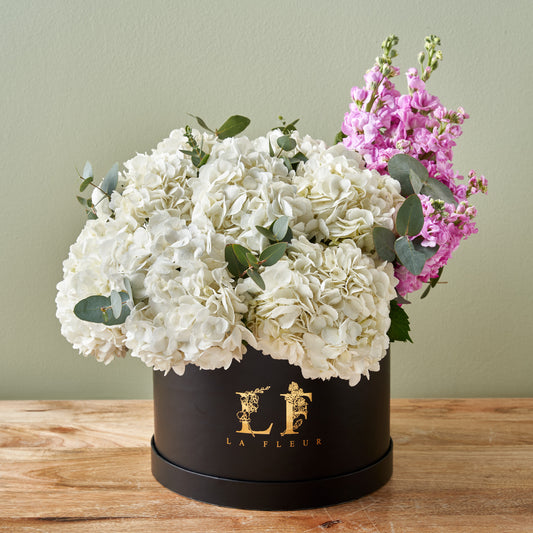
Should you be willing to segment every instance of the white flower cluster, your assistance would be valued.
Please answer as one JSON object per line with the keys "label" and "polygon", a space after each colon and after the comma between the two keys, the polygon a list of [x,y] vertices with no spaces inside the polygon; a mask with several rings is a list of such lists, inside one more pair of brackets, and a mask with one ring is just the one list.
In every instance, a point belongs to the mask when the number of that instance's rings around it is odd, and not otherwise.
{"label": "white flower cluster", "polygon": [[[88,221],[64,263],[64,279],[58,284],[57,307],[63,335],[84,355],[92,355],[106,363],[128,351],[154,369],[182,373],[189,362],[205,369],[226,368],[245,353],[247,343],[272,356],[300,366],[305,377],[340,377],[354,384],[370,370],[377,370],[388,346],[389,302],[395,296],[392,266],[379,260],[373,249],[372,228],[377,225],[393,228],[393,213],[402,200],[397,181],[364,168],[361,157],[339,145],[329,148],[321,141],[291,133],[297,147],[286,155],[304,154],[308,160],[289,171],[281,158],[269,154],[281,133],[278,129],[252,141],[244,136],[219,140],[212,135],[192,132],[210,159],[198,170],[184,152],[191,149],[183,130],[176,130],[149,155],[139,154],[126,163],[116,191],[107,199],[95,188],[93,203],[97,205],[97,219]],[[266,287],[263,291],[248,278],[235,282],[227,268],[224,252],[226,245],[238,243],[258,253],[268,245],[268,240],[257,231],[256,226],[268,227],[281,216],[288,216],[294,236],[285,256],[262,273]],[[124,277],[131,281],[136,304],[123,324],[111,326],[79,320],[72,311],[77,302],[89,296],[124,290]]]}

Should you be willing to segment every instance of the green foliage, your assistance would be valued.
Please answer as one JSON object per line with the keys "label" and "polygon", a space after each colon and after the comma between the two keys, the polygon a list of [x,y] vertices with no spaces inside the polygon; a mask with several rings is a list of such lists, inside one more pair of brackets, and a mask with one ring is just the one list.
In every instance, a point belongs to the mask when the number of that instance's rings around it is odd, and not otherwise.
{"label": "green foliage", "polygon": [[441,267],[438,272],[438,276],[435,278],[430,279],[429,283],[428,283],[426,288],[422,294],[420,299],[424,299],[429,293],[431,289],[435,287],[438,283],[442,275],[444,268],[445,267]]}
{"label": "green foliage", "polygon": [[286,122],[283,116],[280,115],[278,118],[282,123],[281,125],[276,127],[272,128],[272,130],[278,129],[285,135],[289,135],[294,131],[296,130],[296,125],[299,121],[299,119],[295,119],[295,120],[288,124]]}
{"label": "green foliage", "polygon": [[390,303],[390,314],[391,324],[387,333],[388,336],[391,342],[396,341],[406,342],[405,341],[413,342],[409,335],[410,329],[409,319],[407,314],[404,309],[400,306],[396,300],[392,300]]}
{"label": "green foliage", "polygon": [[271,266],[278,262],[283,256],[287,250],[288,244],[292,238],[292,231],[288,225],[289,220],[287,216],[282,216],[271,224],[270,228],[265,228],[260,226],[256,226],[259,232],[269,239],[270,244],[257,256],[250,250],[239,244],[231,244],[226,246],[225,251],[225,258],[228,270],[233,277],[237,280],[241,278],[249,277],[263,290],[265,287],[264,281],[261,276],[260,271],[265,267]]}
{"label": "green foliage", "polygon": [[283,150],[288,152],[292,150],[296,147],[296,143],[297,144],[295,140],[288,136],[285,135],[278,138],[277,141],[278,146]]}
{"label": "green foliage", "polygon": [[261,265],[268,266],[273,265],[278,262],[285,253],[288,245],[288,243],[284,242],[278,242],[280,243],[273,244],[264,249],[261,253],[259,257],[259,261]]}
{"label": "green foliage", "polygon": [[[82,181],[82,182],[79,188],[80,192],[84,192],[89,186],[91,186],[101,191],[103,195],[100,201],[106,197],[110,199],[118,184],[118,163],[114,164],[105,177],[100,186],[95,185],[93,171],[91,163],[88,160],[85,164],[82,175],[80,175],[78,171],[78,176]],[[96,219],[97,217],[95,209],[95,204],[94,206],[90,197],[86,199],[78,195],[77,197],[78,202],[85,208],[88,219]]]}
{"label": "green foliage", "polygon": [[128,304],[130,300],[128,293],[112,291],[109,297],[101,295],[96,295],[90,296],[78,302],[74,308],[74,313],[79,319],[95,323],[102,323],[109,326],[123,324],[130,312],[130,307]]}
{"label": "green foliage", "polygon": [[214,134],[215,132],[211,129],[210,129],[202,118],[188,113],[191,117],[195,118],[200,126],[201,127],[206,130]]}
{"label": "green foliage", "polygon": [[420,199],[415,193],[406,198],[398,211],[396,219],[396,226],[397,230],[400,235],[407,235],[414,236],[420,233],[423,227],[424,221],[423,211]]}
{"label": "green foliage", "polygon": [[116,188],[118,183],[118,163],[115,163],[108,172],[101,185],[101,189],[109,198],[113,192]]}
{"label": "green foliage", "polygon": [[374,245],[379,256],[383,260],[393,262],[397,256],[394,247],[396,236],[393,231],[383,227],[374,227],[373,234]]}
{"label": "green foliage", "polygon": [[388,172],[390,176],[400,182],[402,196],[407,197],[413,194],[423,194],[430,197],[435,200],[441,200],[451,204],[458,205],[451,191],[447,186],[436,179],[429,176],[427,169],[420,161],[406,154],[397,154],[389,160],[388,167]]}
{"label": "green foliage", "polygon": [[347,137],[348,136],[341,131],[339,131],[336,135],[334,140],[334,144],[338,144],[338,143],[342,142],[343,139]]}
{"label": "green foliage", "polygon": [[406,197],[411,195],[416,192],[413,188],[410,175],[412,171],[418,177],[421,182],[425,182],[429,176],[426,167],[418,160],[406,154],[396,154],[389,160],[388,167],[388,172],[390,176],[400,182],[402,196]]}
{"label": "green foliage", "polygon": [[191,147],[193,149],[189,151],[181,150],[181,152],[191,157],[191,161],[196,168],[198,169],[205,165],[209,158],[209,154],[205,153],[203,150],[203,146],[198,145],[198,143],[194,137],[191,128],[187,125],[185,128],[185,135],[188,139],[188,143]]}
{"label": "green foliage", "polygon": [[406,236],[402,236],[396,240],[394,247],[399,260],[413,275],[418,276],[422,271],[424,267],[426,259],[425,253],[416,248],[412,241]]}
{"label": "green foliage", "polygon": [[250,119],[246,117],[239,115],[234,115],[227,119],[220,128],[216,129],[215,133],[220,140],[230,137],[234,137],[246,129],[250,123]]}

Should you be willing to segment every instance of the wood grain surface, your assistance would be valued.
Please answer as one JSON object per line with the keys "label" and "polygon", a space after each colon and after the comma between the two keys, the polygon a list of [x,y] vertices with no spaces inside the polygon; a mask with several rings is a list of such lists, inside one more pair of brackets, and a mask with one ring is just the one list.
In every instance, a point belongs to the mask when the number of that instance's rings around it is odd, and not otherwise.
{"label": "wood grain surface", "polygon": [[153,425],[152,401],[0,401],[0,532],[125,532],[130,533],[187,532],[319,533],[366,532],[533,533],[533,399],[477,399],[473,400],[392,400],[391,431],[395,446],[393,478],[385,487],[367,497],[345,504],[312,510],[284,512],[261,512],[224,508],[192,501],[162,487],[151,477],[149,444]]}

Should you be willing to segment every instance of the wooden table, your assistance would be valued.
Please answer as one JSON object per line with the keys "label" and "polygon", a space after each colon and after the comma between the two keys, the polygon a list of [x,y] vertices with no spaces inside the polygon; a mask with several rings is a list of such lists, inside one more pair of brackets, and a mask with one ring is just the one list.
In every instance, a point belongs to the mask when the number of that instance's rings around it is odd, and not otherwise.
{"label": "wooden table", "polygon": [[262,533],[379,532],[399,533],[416,532],[476,532],[533,532],[533,399],[477,399],[473,400],[393,400],[391,420],[395,450],[393,478],[384,488],[357,501],[326,508],[293,512],[259,512],[223,508],[186,499],[160,486],[151,476],[149,443],[153,422],[152,401],[0,401],[0,532],[101,532],[116,531],[132,533],[191,532],[199,533],[241,531]]}

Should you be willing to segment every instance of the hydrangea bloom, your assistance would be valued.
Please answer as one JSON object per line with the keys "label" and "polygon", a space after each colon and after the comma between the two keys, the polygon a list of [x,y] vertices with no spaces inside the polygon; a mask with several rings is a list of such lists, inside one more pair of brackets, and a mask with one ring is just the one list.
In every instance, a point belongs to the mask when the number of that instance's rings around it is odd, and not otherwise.
{"label": "hydrangea bloom", "polygon": [[[397,181],[365,168],[361,157],[341,146],[327,148],[324,142],[292,132],[296,147],[285,155],[304,154],[307,160],[291,170],[270,149],[282,134],[278,129],[256,139],[240,137],[219,140],[215,136],[192,131],[210,157],[199,169],[192,164],[186,131],[177,129],[150,154],[138,154],[124,165],[116,190],[108,199],[95,189],[93,200],[98,218],[87,222],[64,264],[64,280],[58,284],[57,306],[63,334],[82,353],[106,362],[129,351],[155,369],[180,373],[191,363],[205,369],[225,367],[242,357],[247,343],[270,355],[300,366],[305,376],[327,378],[338,376],[354,384],[371,370],[377,370],[388,346],[389,302],[395,296],[392,266],[373,254],[372,230],[377,224],[392,228],[394,211],[402,200]],[[265,291],[261,291],[247,278],[236,283],[228,270],[224,252],[227,244],[239,243],[258,253],[269,243],[255,226],[267,227],[281,216],[288,216],[294,237],[285,256],[277,263],[264,269]],[[136,303],[123,325],[107,326],[79,320],[72,311],[76,303],[87,296],[124,290],[124,278],[130,279]]]}

